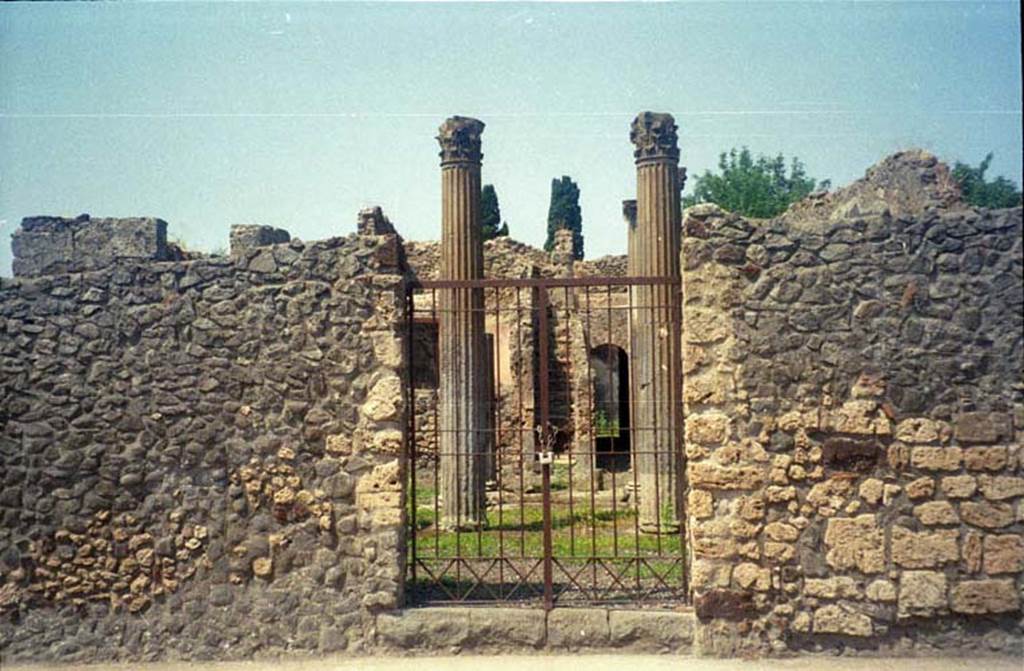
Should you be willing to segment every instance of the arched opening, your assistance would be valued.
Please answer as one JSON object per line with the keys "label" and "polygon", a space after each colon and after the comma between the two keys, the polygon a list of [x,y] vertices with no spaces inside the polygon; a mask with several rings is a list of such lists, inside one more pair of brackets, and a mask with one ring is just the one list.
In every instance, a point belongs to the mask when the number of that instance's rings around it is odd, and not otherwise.
{"label": "arched opening", "polygon": [[611,344],[604,344],[593,348],[590,355],[594,389],[594,415],[593,419],[597,468],[626,472],[631,466],[630,441],[630,409],[628,356],[622,348]]}

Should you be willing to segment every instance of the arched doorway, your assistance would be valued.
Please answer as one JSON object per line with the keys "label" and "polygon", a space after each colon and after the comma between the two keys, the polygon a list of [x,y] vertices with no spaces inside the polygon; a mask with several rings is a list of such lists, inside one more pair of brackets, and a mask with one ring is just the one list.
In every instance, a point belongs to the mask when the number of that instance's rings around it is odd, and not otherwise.
{"label": "arched doorway", "polygon": [[630,412],[628,356],[622,348],[612,344],[604,344],[593,348],[590,355],[594,389],[594,430],[597,467],[608,470],[625,471],[631,467],[630,436]]}

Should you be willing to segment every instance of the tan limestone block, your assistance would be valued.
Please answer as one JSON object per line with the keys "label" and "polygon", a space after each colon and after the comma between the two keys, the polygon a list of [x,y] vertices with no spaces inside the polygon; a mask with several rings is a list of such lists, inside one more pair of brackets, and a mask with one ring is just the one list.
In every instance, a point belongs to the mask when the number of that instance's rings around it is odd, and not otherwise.
{"label": "tan limestone block", "polygon": [[865,514],[850,518],[836,518],[828,520],[824,540],[828,549],[825,560],[836,569],[857,569],[864,573],[880,573],[885,569],[884,532],[877,526],[874,514]]}
{"label": "tan limestone block", "polygon": [[1024,478],[1011,476],[999,476],[979,475],[978,480],[979,488],[985,497],[992,500],[1000,500],[1017,497],[1024,496]]}
{"label": "tan limestone block", "polygon": [[930,616],[945,611],[947,607],[947,582],[946,577],[943,573],[931,571],[903,571],[900,577],[897,610],[897,618],[902,619],[911,617]]}
{"label": "tan limestone block", "polygon": [[864,597],[856,580],[848,576],[837,576],[829,578],[819,579],[809,578],[805,580],[803,594],[808,597],[827,599],[860,599]]}
{"label": "tan limestone block", "polygon": [[908,568],[925,568],[937,566],[946,563],[958,561],[960,557],[958,545],[959,530],[942,530],[915,532],[900,526],[894,526],[891,533],[892,545],[892,559],[895,564]]}
{"label": "tan limestone block", "polygon": [[1014,511],[1011,505],[1003,503],[996,503],[967,501],[960,504],[960,513],[962,521],[977,527],[992,529],[1004,527],[1014,523]]}
{"label": "tan limestone block", "polygon": [[702,413],[686,417],[685,430],[687,441],[702,445],[720,445],[729,438],[730,417],[721,413]]}
{"label": "tan limestone block", "polygon": [[714,513],[713,500],[713,496],[710,491],[693,489],[689,493],[687,499],[688,511],[691,516],[700,519],[711,517]]}
{"label": "tan limestone block", "polygon": [[767,540],[779,542],[791,542],[796,540],[799,536],[799,532],[797,528],[788,524],[780,522],[774,522],[765,526],[764,535]]}
{"label": "tan limestone block", "polygon": [[1019,610],[1020,605],[1018,592],[1013,579],[993,579],[983,580],[964,581],[953,587],[950,599],[951,608],[954,612],[972,614],[1012,612]]}
{"label": "tan limestone block", "polygon": [[993,447],[973,447],[964,449],[964,464],[967,470],[976,471],[999,471],[1007,467],[1009,454],[1006,447],[998,446]]}
{"label": "tan limestone block", "polygon": [[926,418],[910,418],[900,422],[895,429],[894,436],[897,440],[912,444],[924,444],[947,443],[953,431],[948,423]]}
{"label": "tan limestone block", "polygon": [[273,568],[273,563],[271,558],[267,557],[260,557],[253,560],[252,565],[253,574],[261,578],[268,578],[271,576]]}
{"label": "tan limestone block", "polygon": [[1006,534],[1002,535],[985,535],[984,540],[984,571],[990,575],[1012,573],[1018,573],[1024,570],[1024,537],[1017,534]]}
{"label": "tan limestone block", "polygon": [[785,563],[791,561],[795,556],[795,545],[787,543],[768,541],[764,541],[764,557],[774,563]]}
{"label": "tan limestone block", "polygon": [[836,509],[841,507],[854,488],[854,481],[847,477],[832,477],[825,481],[818,483],[812,487],[806,498],[807,502],[816,506],[826,506]]}
{"label": "tan limestone block", "polygon": [[729,588],[731,569],[731,564],[699,559],[694,559],[693,564],[692,588],[697,591],[703,591],[715,588]]}
{"label": "tan limestone block", "polygon": [[730,538],[712,538],[704,537],[694,539],[693,544],[694,557],[704,559],[729,559],[736,555],[736,544],[734,540]]}
{"label": "tan limestone block", "polygon": [[981,570],[982,564],[982,535],[977,532],[970,531],[965,534],[962,551],[964,570],[969,573],[977,573]]}
{"label": "tan limestone block", "polygon": [[746,589],[754,591],[766,591],[770,589],[771,585],[771,578],[770,569],[761,567],[753,563],[745,562],[736,566],[733,571],[732,578],[734,585],[741,589]]}
{"label": "tan limestone block", "polygon": [[881,602],[895,602],[897,597],[896,587],[890,580],[882,579],[877,579],[869,584],[866,589],[866,595],[869,600]]}
{"label": "tan limestone block", "polygon": [[397,418],[399,404],[402,398],[401,379],[395,374],[383,375],[371,388],[366,400],[362,407],[362,414],[369,419],[375,421],[383,421]]}
{"label": "tan limestone block", "polygon": [[756,521],[765,518],[766,506],[765,499],[759,495],[750,495],[752,496],[741,497],[737,500],[735,512],[742,518],[749,521]]}
{"label": "tan limestone block", "polygon": [[946,501],[934,501],[924,503],[914,507],[914,516],[923,524],[931,526],[938,525],[950,525],[959,523],[958,515],[952,505]]}
{"label": "tan limestone block", "polygon": [[830,605],[819,608],[815,611],[813,619],[813,628],[815,633],[828,633],[867,637],[872,635],[873,631],[871,619],[865,615],[837,605]]}
{"label": "tan limestone block", "polygon": [[884,482],[875,478],[869,478],[860,485],[858,492],[859,496],[871,505],[877,504],[882,498]]}
{"label": "tan limestone block", "polygon": [[925,470],[954,471],[959,469],[962,461],[962,449],[958,447],[913,447],[911,454],[911,463],[914,467]]}
{"label": "tan limestone block", "polygon": [[765,495],[767,503],[777,503],[796,500],[796,488],[792,486],[781,487],[783,486],[768,486],[765,490]]}
{"label": "tan limestone block", "polygon": [[709,462],[689,463],[689,481],[692,486],[711,489],[740,490],[749,490],[759,488],[764,484],[765,476],[764,469],[760,467],[748,466],[724,466]]}
{"label": "tan limestone block", "polygon": [[929,477],[921,477],[906,485],[906,490],[908,497],[914,500],[924,498],[929,498],[934,494],[935,486],[934,480]]}
{"label": "tan limestone block", "polygon": [[940,482],[940,488],[944,495],[949,498],[968,498],[972,496],[977,489],[977,482],[974,476],[969,475],[943,477]]}
{"label": "tan limestone block", "polygon": [[328,453],[332,455],[350,455],[353,449],[352,439],[350,434],[339,434],[335,435],[327,435],[325,448]]}

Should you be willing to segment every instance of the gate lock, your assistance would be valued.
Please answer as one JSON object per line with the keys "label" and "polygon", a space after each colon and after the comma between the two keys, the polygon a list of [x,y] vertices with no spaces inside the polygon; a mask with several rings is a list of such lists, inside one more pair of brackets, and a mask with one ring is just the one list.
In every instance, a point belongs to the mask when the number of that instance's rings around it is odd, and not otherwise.
{"label": "gate lock", "polygon": [[538,457],[540,465],[549,465],[553,463],[553,451],[543,451],[538,453]]}

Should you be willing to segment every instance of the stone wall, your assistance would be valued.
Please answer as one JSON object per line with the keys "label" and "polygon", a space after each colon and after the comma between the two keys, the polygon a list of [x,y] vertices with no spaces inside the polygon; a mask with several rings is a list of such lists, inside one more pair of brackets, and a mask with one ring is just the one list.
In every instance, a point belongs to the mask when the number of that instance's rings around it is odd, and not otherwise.
{"label": "stone wall", "polygon": [[[918,152],[888,159],[857,183],[815,204],[803,203],[776,221],[747,221],[708,205],[689,209],[684,220],[684,342],[687,476],[694,600],[699,621],[696,647],[704,653],[726,654],[804,649],[961,650],[1022,652],[1021,595],[1024,584],[1024,408],[1021,381],[1023,316],[1021,210],[975,211],[948,197],[945,166]],[[901,185],[891,210],[878,197]]]}
{"label": "stone wall", "polygon": [[[5,661],[188,658],[237,658],[294,651],[360,650],[373,634],[375,612],[401,604],[404,554],[401,450],[405,431],[402,378],[404,369],[402,272],[396,235],[356,235],[311,243],[288,241],[287,232],[249,227],[233,236],[233,256],[162,262],[165,226],[160,220],[29,219],[15,238],[20,278],[0,280],[0,450],[3,484],[0,501],[0,657]],[[52,247],[69,236],[73,243],[63,257]],[[90,260],[85,238],[104,251]],[[122,239],[139,242],[127,254]]]}

